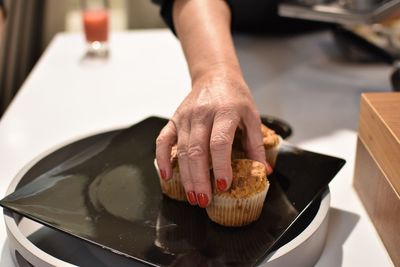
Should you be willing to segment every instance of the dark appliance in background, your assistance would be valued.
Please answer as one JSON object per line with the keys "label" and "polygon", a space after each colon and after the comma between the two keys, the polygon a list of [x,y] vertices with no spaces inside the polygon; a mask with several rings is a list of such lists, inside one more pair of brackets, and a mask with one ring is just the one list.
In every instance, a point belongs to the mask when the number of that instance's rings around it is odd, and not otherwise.
{"label": "dark appliance in background", "polygon": [[393,70],[390,77],[393,89],[400,92],[400,0],[285,0],[279,7],[279,14],[282,16],[310,20],[320,21],[334,23],[338,26],[333,27],[333,36],[339,47],[346,57],[350,59],[359,61],[374,60],[379,60],[387,63],[393,65]]}

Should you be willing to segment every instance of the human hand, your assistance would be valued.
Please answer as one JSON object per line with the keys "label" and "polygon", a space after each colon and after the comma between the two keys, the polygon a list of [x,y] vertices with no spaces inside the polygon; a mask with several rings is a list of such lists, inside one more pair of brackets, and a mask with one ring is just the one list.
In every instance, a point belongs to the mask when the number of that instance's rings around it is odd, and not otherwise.
{"label": "human hand", "polygon": [[238,127],[243,130],[242,144],[248,158],[264,163],[269,171],[272,171],[271,167],[266,163],[265,154],[260,127],[261,121],[250,91],[240,73],[234,70],[223,70],[214,68],[199,76],[193,82],[191,91],[180,105],[171,119],[158,136],[156,144],[156,159],[162,178],[168,181],[172,176],[172,169],[170,159],[171,147],[177,143],[177,152],[181,181],[185,189],[189,203],[204,208],[210,203],[212,196],[210,180],[209,155],[211,153],[213,172],[218,190],[223,191],[229,188],[232,180],[231,153],[235,132]]}
{"label": "human hand", "polygon": [[2,37],[3,33],[4,25],[5,23],[4,12],[1,5],[0,6],[0,38]]}

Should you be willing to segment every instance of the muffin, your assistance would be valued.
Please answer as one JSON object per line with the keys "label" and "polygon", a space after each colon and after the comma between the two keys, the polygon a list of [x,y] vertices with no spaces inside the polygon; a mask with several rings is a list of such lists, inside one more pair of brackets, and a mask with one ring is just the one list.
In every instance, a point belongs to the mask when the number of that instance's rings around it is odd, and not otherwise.
{"label": "muffin", "polygon": [[164,194],[169,197],[176,200],[181,201],[185,201],[187,200],[185,190],[181,182],[178,162],[177,151],[177,147],[176,145],[172,147],[171,156],[172,173],[172,177],[168,180],[167,181],[161,178],[157,164],[155,159],[155,164],[159,177],[161,189]]}
{"label": "muffin", "polygon": [[[279,149],[282,139],[279,135],[275,133],[275,131],[269,128],[263,124],[261,124],[261,130],[266,156],[266,160],[273,168],[275,165]],[[232,147],[232,159],[241,159],[246,158],[245,152],[241,142],[242,137],[242,133],[240,129],[238,129],[235,134],[234,141]]]}
{"label": "muffin", "polygon": [[[177,152],[177,145],[174,145],[171,150],[171,157],[170,159],[172,167],[172,177],[166,181],[162,179],[155,159],[154,163],[159,176],[161,188],[163,193],[169,197],[176,200],[183,201],[187,201],[185,190],[182,183],[181,183]],[[211,154],[209,154],[209,168],[211,171],[212,165]]]}
{"label": "muffin", "polygon": [[211,220],[223,226],[238,227],[249,224],[257,220],[260,216],[266,195],[269,187],[269,183],[266,176],[266,170],[265,165],[259,162],[247,159],[236,159],[232,161],[232,169],[233,173],[231,186],[229,190],[224,192],[219,192],[213,187],[213,201],[207,206],[206,211]]}
{"label": "muffin", "polygon": [[282,139],[279,135],[275,133],[275,131],[262,124],[261,125],[261,129],[266,156],[266,161],[273,167],[275,166],[278,153],[281,142],[282,144]]}

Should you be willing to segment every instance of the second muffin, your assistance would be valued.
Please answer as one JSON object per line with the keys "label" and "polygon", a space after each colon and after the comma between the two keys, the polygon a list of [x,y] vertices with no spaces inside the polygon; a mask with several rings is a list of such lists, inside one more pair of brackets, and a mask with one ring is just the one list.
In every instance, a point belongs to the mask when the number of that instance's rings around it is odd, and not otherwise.
{"label": "second muffin", "polygon": [[261,213],[265,198],[269,187],[269,183],[266,176],[266,168],[262,163],[247,159],[236,159],[232,161],[232,168],[233,174],[231,187],[228,191],[222,192],[218,192],[214,187],[213,192],[213,199],[206,209],[208,215],[211,220],[221,225],[225,226],[238,227],[246,225],[258,219]]}
{"label": "second muffin", "polygon": [[[172,171],[172,177],[167,181],[166,181],[160,177],[162,176],[159,174],[159,178],[162,191],[164,194],[173,199],[180,201],[186,201],[186,195],[185,190],[181,182],[179,169],[177,153],[177,149],[176,145],[172,147],[171,156],[170,161],[171,159]],[[158,167],[155,160],[155,164],[158,171]]]}

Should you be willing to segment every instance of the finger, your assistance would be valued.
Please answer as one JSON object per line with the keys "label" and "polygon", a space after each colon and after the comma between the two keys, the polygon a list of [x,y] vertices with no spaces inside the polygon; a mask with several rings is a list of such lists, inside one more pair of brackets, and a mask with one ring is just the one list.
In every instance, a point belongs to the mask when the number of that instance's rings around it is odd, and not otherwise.
{"label": "finger", "polygon": [[190,135],[188,153],[189,163],[189,167],[191,175],[191,180],[195,193],[196,191],[197,201],[200,207],[205,208],[210,202],[212,198],[211,186],[210,182],[209,159],[209,143],[212,124],[212,121],[207,119],[203,120],[194,119],[191,124],[191,128]]}
{"label": "finger", "polygon": [[267,172],[268,174],[272,172],[272,169],[270,165],[266,160],[265,151],[261,129],[261,122],[260,117],[257,112],[252,112],[243,122],[244,126],[243,135],[243,144],[246,154],[250,159],[258,161],[262,163],[266,166]]}
{"label": "finger", "polygon": [[191,205],[196,205],[197,201],[196,196],[192,182],[191,175],[189,167],[189,162],[188,153],[189,141],[190,127],[189,123],[186,119],[183,123],[182,120],[179,128],[178,133],[177,152],[179,168],[180,176],[181,181],[187,195],[187,199]]}
{"label": "finger", "polygon": [[232,179],[231,157],[232,149],[232,145],[234,137],[235,132],[239,122],[239,116],[233,114],[217,113],[215,117],[211,134],[210,143],[210,147],[212,159],[214,176],[217,188],[220,191],[225,191],[230,187]]}
{"label": "finger", "polygon": [[164,180],[169,180],[172,176],[172,168],[170,159],[171,157],[171,148],[176,142],[177,137],[176,130],[175,126],[172,121],[169,121],[165,127],[161,131],[156,141],[156,156],[157,164],[159,169],[160,175]]}

